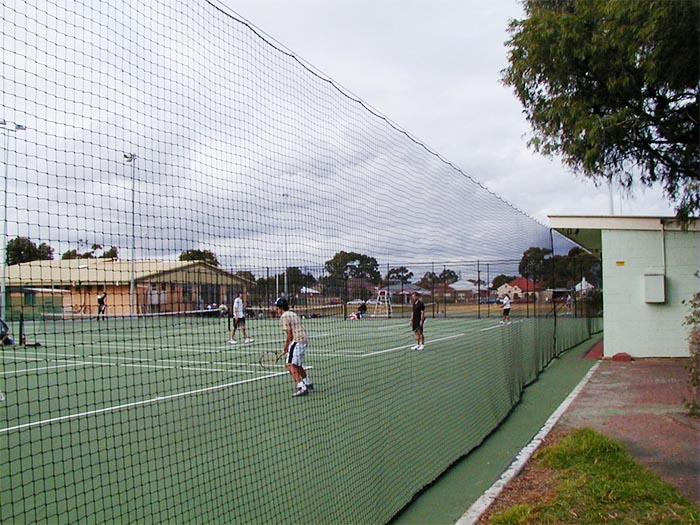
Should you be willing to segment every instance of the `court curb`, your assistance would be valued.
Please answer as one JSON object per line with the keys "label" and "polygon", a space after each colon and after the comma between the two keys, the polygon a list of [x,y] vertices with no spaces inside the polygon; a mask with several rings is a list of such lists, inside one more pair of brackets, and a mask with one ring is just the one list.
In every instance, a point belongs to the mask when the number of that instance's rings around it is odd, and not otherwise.
{"label": "court curb", "polygon": [[454,525],[475,525],[481,516],[495,500],[509,482],[513,480],[521,471],[555,425],[588,382],[600,364],[598,360],[555,411],[551,415],[540,430],[526,446],[518,453],[513,461],[494,484],[481,495],[458,520]]}

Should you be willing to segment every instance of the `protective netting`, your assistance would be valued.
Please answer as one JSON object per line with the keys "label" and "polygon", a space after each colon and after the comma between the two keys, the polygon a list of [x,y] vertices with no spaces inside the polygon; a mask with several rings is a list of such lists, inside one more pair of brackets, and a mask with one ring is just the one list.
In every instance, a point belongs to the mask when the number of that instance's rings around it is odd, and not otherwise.
{"label": "protective netting", "polygon": [[[385,523],[452,463],[478,445],[518,402],[523,387],[557,354],[591,335],[590,307],[574,284],[594,280],[596,269],[570,243],[497,196],[376,111],[216,3],[204,1],[50,2],[2,2],[3,235],[1,308],[8,338],[2,350],[0,509],[2,522]],[[285,295],[310,337],[305,363],[315,388],[307,396],[291,397],[297,386],[281,361],[270,369],[259,366],[260,354],[283,349],[286,336],[272,302]],[[531,268],[518,288],[507,288],[513,303],[510,320],[503,320],[497,285],[521,279],[523,254],[532,247],[575,261],[559,289]],[[425,350],[416,352],[408,322],[416,290],[426,305]],[[236,297],[242,292],[244,323],[236,322]],[[557,273],[540,259],[542,272]]]}

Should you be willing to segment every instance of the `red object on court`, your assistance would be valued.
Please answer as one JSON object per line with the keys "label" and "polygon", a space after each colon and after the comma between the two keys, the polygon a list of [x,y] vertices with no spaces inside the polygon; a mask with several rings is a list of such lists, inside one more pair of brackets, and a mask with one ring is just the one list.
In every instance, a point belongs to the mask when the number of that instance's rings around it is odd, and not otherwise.
{"label": "red object on court", "polygon": [[631,355],[627,353],[623,352],[622,352],[615,354],[612,358],[613,361],[623,362],[632,361],[633,359]]}

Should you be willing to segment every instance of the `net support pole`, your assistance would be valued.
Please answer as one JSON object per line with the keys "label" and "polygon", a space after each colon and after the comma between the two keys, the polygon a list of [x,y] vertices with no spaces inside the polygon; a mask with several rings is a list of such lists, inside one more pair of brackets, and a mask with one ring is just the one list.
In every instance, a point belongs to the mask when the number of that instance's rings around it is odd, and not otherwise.
{"label": "net support pole", "polygon": [[26,344],[26,338],[24,334],[24,317],[23,312],[20,312],[19,325],[19,330],[18,339],[21,346],[25,346]]}
{"label": "net support pole", "polygon": [[0,240],[0,262],[2,269],[2,274],[0,282],[0,319],[6,320],[7,284],[7,246],[8,242],[7,237],[7,227],[8,223],[7,216],[8,173],[9,167],[9,149],[10,133],[27,130],[25,126],[21,124],[7,122],[3,119],[0,119],[0,128],[5,132],[4,153],[3,184],[3,206],[2,237]]}
{"label": "net support pole", "polygon": [[130,288],[129,292],[130,312],[132,316],[136,314],[136,305],[135,266],[135,246],[136,242],[135,227],[136,218],[135,217],[135,192],[136,178],[135,167],[137,156],[133,153],[124,153],[124,158],[127,163],[131,164],[131,252],[130,257],[131,261],[130,268]]}
{"label": "net support pole", "polygon": [[481,303],[481,281],[480,266],[480,262],[481,261],[477,260],[477,318],[480,319],[481,317],[480,307]]}

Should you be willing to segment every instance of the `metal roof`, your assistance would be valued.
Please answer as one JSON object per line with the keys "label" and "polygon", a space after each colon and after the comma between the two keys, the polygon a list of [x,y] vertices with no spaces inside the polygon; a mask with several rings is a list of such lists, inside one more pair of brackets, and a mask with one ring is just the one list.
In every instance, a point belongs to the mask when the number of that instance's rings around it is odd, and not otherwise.
{"label": "metal roof", "polygon": [[[683,230],[681,223],[674,217],[638,216],[579,216],[549,215],[550,226],[566,237],[575,242],[598,257],[602,257],[602,250],[601,231],[607,230],[653,231],[672,230]],[[686,228],[690,231],[700,231],[700,221],[693,218]]]}
{"label": "metal roof", "polygon": [[129,282],[132,277],[137,281],[151,280],[155,278],[163,278],[174,272],[204,272],[218,275],[223,279],[245,282],[244,279],[202,261],[173,261],[157,260],[135,261],[128,261],[96,258],[96,259],[47,260],[24,263],[8,266],[7,281],[9,286],[69,286]]}

